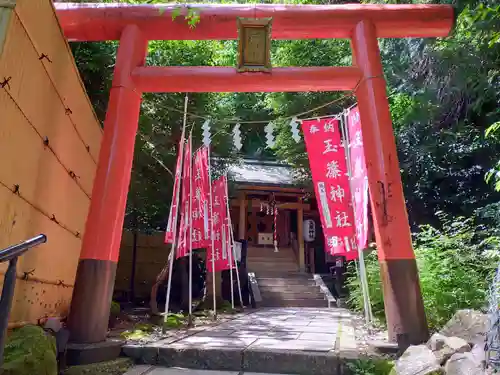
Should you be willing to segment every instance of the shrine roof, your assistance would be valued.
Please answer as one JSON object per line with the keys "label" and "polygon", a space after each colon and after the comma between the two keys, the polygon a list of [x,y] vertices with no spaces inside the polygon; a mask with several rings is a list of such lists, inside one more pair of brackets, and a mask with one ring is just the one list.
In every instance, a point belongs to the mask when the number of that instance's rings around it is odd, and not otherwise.
{"label": "shrine roof", "polygon": [[229,166],[228,171],[229,177],[238,184],[256,185],[265,186],[283,186],[292,187],[300,185],[294,179],[292,167],[286,164],[274,161],[266,161],[251,159],[243,159],[241,163]]}

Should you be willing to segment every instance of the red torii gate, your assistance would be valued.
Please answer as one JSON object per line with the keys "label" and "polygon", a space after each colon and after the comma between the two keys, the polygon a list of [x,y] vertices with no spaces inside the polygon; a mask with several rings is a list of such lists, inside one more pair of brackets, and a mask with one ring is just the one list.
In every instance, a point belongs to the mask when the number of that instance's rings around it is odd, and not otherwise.
{"label": "red torii gate", "polygon": [[[95,343],[105,339],[121,238],[142,94],[146,92],[260,92],[356,90],[362,125],[371,201],[383,286],[386,316],[391,339],[420,344],[429,337],[404,199],[399,167],[377,38],[430,37],[446,37],[451,30],[455,19],[454,9],[447,5],[254,5],[192,5],[200,15],[200,23],[192,29],[181,19],[172,21],[172,13],[187,5],[72,4],[55,3],[57,13],[66,37],[71,41],[95,41],[120,40],[102,143],[78,269],[69,321],[72,341],[79,343]],[[354,65],[349,67],[274,68],[271,73],[239,73],[232,67],[144,67],[148,40],[214,40],[237,39],[237,17],[248,18],[273,17],[272,39],[351,38]]]}

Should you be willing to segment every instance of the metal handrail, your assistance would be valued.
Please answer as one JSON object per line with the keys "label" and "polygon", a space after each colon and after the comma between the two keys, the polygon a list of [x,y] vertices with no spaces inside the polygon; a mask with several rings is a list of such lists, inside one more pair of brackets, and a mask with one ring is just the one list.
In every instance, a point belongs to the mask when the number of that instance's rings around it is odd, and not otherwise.
{"label": "metal handrail", "polygon": [[21,243],[9,247],[0,251],[0,263],[9,261],[9,265],[4,277],[2,292],[0,300],[0,369],[3,363],[3,358],[4,348],[7,332],[9,317],[13,299],[16,279],[16,270],[18,257],[31,248],[47,242],[47,237],[43,234],[39,235]]}
{"label": "metal handrail", "polygon": [[36,246],[46,242],[48,238],[43,234],[39,235],[21,243],[14,245],[0,251],[0,263],[10,260],[21,255],[29,249]]}

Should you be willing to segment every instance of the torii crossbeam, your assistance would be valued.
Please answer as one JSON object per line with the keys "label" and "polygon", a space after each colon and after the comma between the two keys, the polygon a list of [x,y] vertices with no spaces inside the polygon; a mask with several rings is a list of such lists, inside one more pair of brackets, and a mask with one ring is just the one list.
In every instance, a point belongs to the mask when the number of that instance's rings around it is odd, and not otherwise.
{"label": "torii crossbeam", "polygon": [[[377,38],[444,37],[451,32],[455,18],[454,9],[448,5],[262,5],[258,4],[236,5],[175,4],[153,5],[56,3],[55,7],[66,37],[71,41],[93,41],[116,40],[120,41],[99,159],[74,290],[70,319],[71,341],[82,343],[100,342],[106,338],[109,309],[114,283],[133,157],[142,92],[256,92],[355,90],[360,111],[376,240],[381,268],[386,316],[391,339],[408,343],[420,343],[429,338],[402,186],[398,161]],[[273,17],[272,39],[350,38],[354,62],[352,67],[276,68],[270,73],[238,73],[234,67],[146,67],[147,41],[152,40],[182,40],[237,39],[237,17],[250,18]],[[191,29],[182,18],[172,20],[172,13],[180,10],[186,11],[187,7],[196,8],[201,21]]]}

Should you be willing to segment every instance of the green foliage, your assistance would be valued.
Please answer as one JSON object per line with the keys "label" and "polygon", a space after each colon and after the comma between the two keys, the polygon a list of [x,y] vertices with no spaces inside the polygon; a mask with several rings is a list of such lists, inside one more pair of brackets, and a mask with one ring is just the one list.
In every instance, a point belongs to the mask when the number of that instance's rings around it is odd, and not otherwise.
{"label": "green foliage", "polygon": [[[368,287],[370,295],[372,310],[374,317],[382,322],[385,321],[385,317],[383,297],[383,292],[381,286],[380,270],[376,251],[373,251],[365,255],[365,263],[368,282]],[[349,297],[347,301],[348,304],[357,311],[362,311],[364,304],[360,281],[354,264],[352,262],[348,264],[348,276],[346,281],[349,291]]]}
{"label": "green foliage", "polygon": [[57,375],[56,345],[54,337],[49,334],[45,333],[41,327],[30,325],[12,331],[5,346],[4,357],[4,362],[0,372],[4,375],[30,375],[34,374],[45,375]]}
{"label": "green foliage", "polygon": [[176,313],[178,314],[168,314],[167,318],[164,322],[164,327],[167,329],[173,329],[180,328],[186,325],[187,323],[187,317],[180,313]]}
{"label": "green foliage", "polygon": [[[467,218],[459,217],[452,220],[442,214],[438,214],[441,223],[440,230],[430,225],[421,226],[420,231],[414,234],[414,246],[419,271],[421,288],[428,321],[430,328],[435,329],[442,326],[449,320],[456,310],[464,308],[481,309],[485,306],[489,280],[500,259],[500,253],[498,249],[500,237],[490,234],[486,227],[482,225],[477,225],[478,218]],[[367,274],[373,311],[375,316],[384,320],[384,309],[377,255],[373,253],[366,257]],[[359,283],[354,270],[351,268],[348,283],[351,293],[349,303],[358,310],[363,309],[363,301]]]}
{"label": "green foliage", "polygon": [[[434,214],[438,210],[457,216],[470,216],[476,209],[500,201],[500,195],[484,182],[484,176],[498,187],[500,140],[494,130],[500,119],[500,85],[499,5],[493,0],[484,1],[460,0],[457,5],[459,14],[454,32],[449,38],[423,39],[381,39],[380,45],[387,83],[404,189],[411,223],[415,229],[422,224],[440,225]],[[309,164],[303,142],[297,144],[291,137],[288,120],[281,119],[308,111],[304,118],[337,113],[356,101],[353,96],[335,92],[303,93],[190,93],[188,111],[195,115],[213,118],[213,155],[235,158],[241,156],[282,159],[294,166],[296,177],[304,183],[310,183]],[[142,230],[163,230],[169,210],[176,151],[181,129],[184,94],[145,94],[143,100],[125,226]],[[214,66],[235,66],[237,54],[237,41],[156,41],[149,44],[147,65]],[[78,67],[99,119],[104,120],[116,51],[117,42],[103,43],[71,43]],[[326,66],[351,64],[351,50],[347,40],[275,40],[272,44],[272,62],[274,66]],[[176,22],[187,22],[192,26],[200,22],[200,13],[194,4],[187,6],[179,4],[172,15]],[[233,125],[229,121],[263,121],[261,124],[242,125],[243,147],[241,154],[235,153],[231,143],[230,132]],[[276,147],[272,150],[266,149],[263,128],[268,120],[277,118]],[[200,145],[202,118],[189,115],[188,127],[194,126],[194,144]],[[288,3],[300,4],[331,3],[322,0],[295,0]],[[126,0],[132,3],[161,3],[161,0]],[[246,1],[241,0],[236,3],[259,3],[259,0]],[[394,3],[386,0],[369,2]],[[485,130],[492,129],[485,138]]]}
{"label": "green foliage", "polygon": [[120,358],[115,360],[111,361],[92,364],[86,365],[74,366],[70,367],[63,372],[63,375],[122,375],[128,371],[133,365],[133,361],[128,358]]}
{"label": "green foliage", "polygon": [[352,362],[347,363],[347,367],[352,375],[390,375],[394,365],[393,361],[376,359],[359,359]]}
{"label": "green foliage", "polygon": [[120,304],[114,301],[111,302],[110,311],[110,315],[113,316],[117,316],[120,314],[121,310]]}
{"label": "green foliage", "polygon": [[[494,182],[494,187],[496,191],[500,191],[500,160],[498,160],[494,166],[486,173],[485,179],[487,183]],[[499,121],[489,126],[485,133],[486,137],[497,137],[500,127],[500,121]]]}

